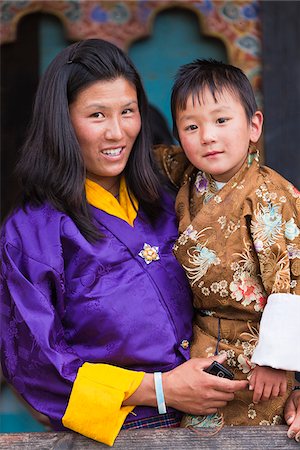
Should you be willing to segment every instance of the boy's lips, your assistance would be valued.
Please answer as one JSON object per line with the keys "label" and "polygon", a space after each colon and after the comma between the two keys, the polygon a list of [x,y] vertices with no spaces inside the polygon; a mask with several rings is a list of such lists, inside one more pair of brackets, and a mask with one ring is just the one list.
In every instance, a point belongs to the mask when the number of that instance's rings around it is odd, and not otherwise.
{"label": "boy's lips", "polygon": [[210,151],[203,155],[203,157],[211,157],[224,153],[221,151]]}

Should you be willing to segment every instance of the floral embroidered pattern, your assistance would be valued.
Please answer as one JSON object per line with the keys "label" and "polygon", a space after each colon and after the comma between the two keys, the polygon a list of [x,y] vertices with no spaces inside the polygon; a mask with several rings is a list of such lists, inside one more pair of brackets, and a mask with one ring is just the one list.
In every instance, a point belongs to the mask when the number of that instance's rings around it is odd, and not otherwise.
{"label": "floral embroidered pattern", "polygon": [[207,178],[203,172],[199,171],[196,177],[195,183],[195,187],[197,192],[202,195],[206,190],[208,186],[209,182]]}
{"label": "floral embroidered pattern", "polygon": [[240,260],[231,264],[231,268],[233,271],[233,280],[229,286],[231,293],[231,297],[244,306],[248,306],[253,302],[255,303],[254,308],[255,311],[262,311],[266,303],[267,296],[260,280],[256,274],[256,263],[252,253],[250,244],[244,242],[245,248],[244,252],[240,254],[234,254],[240,257]]}
{"label": "floral embroidered pattern", "polygon": [[[226,216],[220,216],[217,221],[220,224],[221,230],[225,230],[225,231],[224,235],[226,239],[230,237],[232,234],[233,233],[239,229],[240,229],[240,220],[238,220],[236,224],[233,220],[228,220],[228,223]],[[227,224],[227,228],[226,226]]]}
{"label": "floral embroidered pattern", "polygon": [[253,277],[249,272],[242,272],[239,276],[239,280],[230,282],[231,297],[245,306],[249,305],[253,302],[255,302],[254,309],[257,311],[262,311],[266,303],[266,297],[262,289],[261,285],[257,283]]}
{"label": "floral embroidered pattern", "polygon": [[292,244],[289,244],[287,245],[288,255],[290,259],[300,258],[300,248],[297,248],[296,245]]}
{"label": "floral embroidered pattern", "polygon": [[279,211],[280,207],[277,205],[268,204],[267,206],[263,206],[260,202],[254,214],[256,221],[252,220],[251,225],[251,231],[253,235],[255,241],[260,240],[268,246],[273,245],[282,233],[282,216]]}
{"label": "floral embroidered pattern", "polygon": [[300,235],[300,230],[295,223],[294,218],[291,218],[285,225],[285,234],[286,238],[292,241],[293,240]]}
{"label": "floral embroidered pattern", "polygon": [[222,201],[221,197],[217,195],[215,197],[215,195],[218,191],[217,185],[211,176],[206,174],[201,171],[200,170],[197,174],[196,179],[194,185],[195,185],[196,193],[199,195],[204,196],[204,203],[208,203],[213,197],[216,202],[216,203],[220,203]]}
{"label": "floral embroidered pattern", "polygon": [[183,266],[187,272],[187,276],[192,282],[191,284],[192,286],[202,278],[206,274],[208,270],[212,265],[216,265],[220,264],[220,260],[217,256],[215,251],[209,249],[201,244],[196,244],[198,245],[192,247],[188,249],[187,253],[189,257],[189,263],[195,267],[191,267]]}

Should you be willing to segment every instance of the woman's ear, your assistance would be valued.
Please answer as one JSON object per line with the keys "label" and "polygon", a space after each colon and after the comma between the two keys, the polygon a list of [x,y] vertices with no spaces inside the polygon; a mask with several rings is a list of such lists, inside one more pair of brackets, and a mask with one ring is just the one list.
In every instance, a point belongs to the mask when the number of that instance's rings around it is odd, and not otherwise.
{"label": "woman's ear", "polygon": [[263,115],[261,111],[257,110],[254,114],[251,119],[250,128],[250,141],[254,143],[256,143],[259,139],[261,135],[262,131],[263,121]]}

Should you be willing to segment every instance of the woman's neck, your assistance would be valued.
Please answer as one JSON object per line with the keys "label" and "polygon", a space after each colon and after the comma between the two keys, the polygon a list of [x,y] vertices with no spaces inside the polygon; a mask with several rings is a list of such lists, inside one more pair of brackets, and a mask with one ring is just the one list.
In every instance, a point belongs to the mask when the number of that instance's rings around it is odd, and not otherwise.
{"label": "woman's neck", "polygon": [[114,196],[117,197],[119,193],[120,177],[121,176],[111,177],[97,177],[92,174],[88,173],[87,178],[101,186],[101,187],[109,192]]}

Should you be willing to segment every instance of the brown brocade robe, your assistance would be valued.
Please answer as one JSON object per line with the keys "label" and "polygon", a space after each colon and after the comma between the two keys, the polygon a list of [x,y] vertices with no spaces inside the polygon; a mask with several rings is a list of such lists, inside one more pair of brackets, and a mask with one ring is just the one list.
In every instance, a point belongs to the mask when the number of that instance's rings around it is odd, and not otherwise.
{"label": "brown brocade robe", "polygon": [[[176,207],[179,223],[179,237],[174,247],[174,253],[186,272],[193,291],[195,311],[194,335],[191,351],[192,357],[206,357],[226,351],[227,355],[227,366],[234,374],[235,379],[248,379],[255,365],[250,361],[258,340],[260,319],[269,295],[273,293],[300,294],[300,194],[292,185],[271,169],[260,166],[255,159],[250,166],[246,162],[237,174],[221,189],[217,190],[214,180],[188,163],[179,148],[161,147],[156,149],[160,161],[173,184],[180,188],[177,196]],[[285,396],[254,405],[252,401],[253,393],[248,390],[236,393],[234,400],[222,409],[225,425],[262,425],[277,424],[283,422],[283,407],[293,384],[294,372],[288,372],[288,390]],[[290,342],[292,346],[299,346],[299,342]],[[295,319],[300,327],[300,317]]]}

